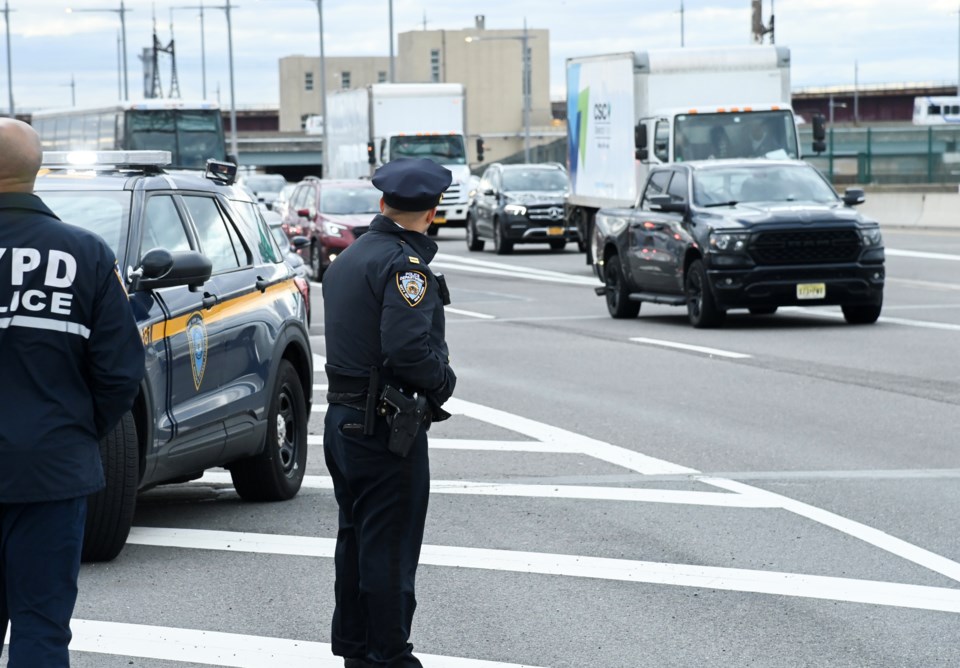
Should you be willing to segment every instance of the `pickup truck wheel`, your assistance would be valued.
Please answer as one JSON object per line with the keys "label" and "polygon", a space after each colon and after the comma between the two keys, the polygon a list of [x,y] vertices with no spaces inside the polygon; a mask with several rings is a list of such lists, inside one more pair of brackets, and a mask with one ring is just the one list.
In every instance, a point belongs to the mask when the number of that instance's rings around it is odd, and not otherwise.
{"label": "pickup truck wheel", "polygon": [[513,249],[513,243],[503,238],[503,234],[502,223],[498,220],[494,220],[494,247],[495,253],[499,255],[510,254]]}
{"label": "pickup truck wheel", "polygon": [[857,305],[842,305],[841,308],[846,322],[850,324],[872,324],[877,321],[881,313],[882,307],[882,303],[877,304]]}
{"label": "pickup truck wheel", "polygon": [[688,317],[691,324],[696,328],[711,328],[722,324],[726,315],[725,311],[717,307],[708,283],[706,273],[701,260],[694,260],[688,270],[685,282],[685,289],[687,300]]}
{"label": "pickup truck wheel", "polygon": [[307,454],[307,433],[308,419],[305,396],[298,375],[289,361],[281,360],[267,417],[268,422],[264,450],[259,454],[234,463],[229,467],[236,492],[244,499],[251,501],[269,501],[286,500],[295,497],[302,484]]}
{"label": "pickup truck wheel", "polygon": [[113,431],[100,442],[100,453],[106,480],[106,488],[88,497],[86,518],[81,558],[85,562],[101,562],[113,560],[122,551],[133,521],[138,483],[138,446],[136,428],[132,413],[127,412]]}
{"label": "pickup truck wheel", "polygon": [[616,319],[625,319],[636,318],[641,308],[641,302],[630,301],[625,279],[618,255],[612,255],[606,262],[604,266],[604,274],[606,289],[606,303],[610,316]]}
{"label": "pickup truck wheel", "polygon": [[562,251],[566,246],[566,240],[550,240],[549,245],[550,249],[556,251]]}
{"label": "pickup truck wheel", "polygon": [[484,249],[485,241],[477,237],[476,224],[472,216],[468,215],[466,222],[466,243],[469,251],[481,251]]}
{"label": "pickup truck wheel", "polygon": [[750,314],[756,316],[768,315],[772,315],[776,313],[779,307],[755,307],[749,309]]}

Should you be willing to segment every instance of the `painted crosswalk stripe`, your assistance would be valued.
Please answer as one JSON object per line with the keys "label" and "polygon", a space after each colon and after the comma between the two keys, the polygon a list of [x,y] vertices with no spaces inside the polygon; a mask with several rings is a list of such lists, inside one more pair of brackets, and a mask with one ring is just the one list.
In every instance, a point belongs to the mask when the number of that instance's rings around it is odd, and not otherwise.
{"label": "painted crosswalk stripe", "polygon": [[[623,559],[478,548],[424,545],[419,564],[445,567],[514,572],[732,591],[960,613],[960,590],[947,588],[781,572],[666,563]],[[127,543],[137,545],[279,555],[333,558],[336,540],[330,538],[205,530],[133,527]]]}
{"label": "painted crosswalk stripe", "polygon": [[[432,480],[430,489],[432,494],[590,500],[656,503],[736,508],[766,508],[779,507],[778,503],[765,502],[756,494],[616,487],[496,483],[450,480]],[[302,488],[333,490],[332,478],[326,476],[308,475],[303,478]],[[193,484],[232,485],[230,473],[208,472]]]}
{"label": "painted crosswalk stripe", "polygon": [[492,315],[454,308],[448,306],[444,308],[445,312],[450,314],[459,315],[481,319],[496,319],[496,316]]}
{"label": "painted crosswalk stripe", "polygon": [[[73,638],[70,645],[72,651],[173,661],[195,664],[242,668],[262,668],[266,666],[282,666],[286,668],[343,668],[343,659],[332,654],[328,643],[168,627],[75,619],[71,623]],[[425,654],[418,652],[417,656],[426,668],[535,668],[529,665]]]}

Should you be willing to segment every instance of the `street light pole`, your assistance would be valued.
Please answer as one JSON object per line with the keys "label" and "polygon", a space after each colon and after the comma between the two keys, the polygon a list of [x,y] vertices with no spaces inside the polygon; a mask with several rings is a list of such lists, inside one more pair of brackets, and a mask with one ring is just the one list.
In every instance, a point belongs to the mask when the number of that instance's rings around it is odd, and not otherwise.
{"label": "street light pole", "polygon": [[198,5],[182,6],[174,6],[170,8],[171,12],[171,25],[172,23],[172,14],[174,9],[185,10],[191,9],[194,10],[199,10],[200,28],[201,54],[202,90],[202,97],[205,101],[207,97],[207,80],[205,58],[205,45],[204,6],[202,0]]}
{"label": "street light pole", "polygon": [[318,11],[319,35],[319,62],[321,94],[322,124],[322,153],[323,157],[322,168],[322,173],[325,177],[327,173],[326,169],[328,162],[328,125],[327,102],[326,69],[325,62],[323,16],[322,0],[314,0]]}
{"label": "street light pole", "polygon": [[389,0],[389,35],[390,45],[389,80],[392,84],[395,82],[394,59],[394,36],[393,13],[393,0]]}
{"label": "street light pole", "polygon": [[125,15],[132,10],[125,7],[124,0],[120,0],[120,9],[108,8],[85,8],[81,9],[67,8],[66,13],[89,12],[105,12],[118,13],[120,17],[121,29],[123,80],[123,99],[129,99],[128,75],[127,52],[126,30]]}
{"label": "street light pole", "polygon": [[6,36],[6,47],[7,67],[9,106],[9,114],[11,118],[15,117],[15,110],[12,83],[12,55],[10,31],[10,11],[8,0],[5,0],[3,12],[4,16]]}
{"label": "street light pole", "polygon": [[235,160],[239,161],[237,138],[237,122],[235,96],[234,69],[232,38],[231,7],[230,0],[226,0],[224,8],[226,16],[227,26],[228,48],[229,75],[230,81],[230,102],[231,106],[230,110],[231,130],[231,152]]}

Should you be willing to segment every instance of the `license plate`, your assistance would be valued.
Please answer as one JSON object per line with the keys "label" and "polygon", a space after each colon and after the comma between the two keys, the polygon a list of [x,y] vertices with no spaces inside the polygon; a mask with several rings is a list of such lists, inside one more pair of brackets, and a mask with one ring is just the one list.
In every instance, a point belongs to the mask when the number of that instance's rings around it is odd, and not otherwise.
{"label": "license plate", "polygon": [[809,284],[798,284],[796,288],[797,292],[797,299],[800,300],[825,299],[826,295],[826,283],[811,283]]}
{"label": "license plate", "polygon": [[563,226],[551,226],[547,228],[548,235],[554,236],[563,234]]}
{"label": "license plate", "polygon": [[439,216],[435,216],[434,221],[432,221],[436,224],[443,224],[447,222],[447,218]]}

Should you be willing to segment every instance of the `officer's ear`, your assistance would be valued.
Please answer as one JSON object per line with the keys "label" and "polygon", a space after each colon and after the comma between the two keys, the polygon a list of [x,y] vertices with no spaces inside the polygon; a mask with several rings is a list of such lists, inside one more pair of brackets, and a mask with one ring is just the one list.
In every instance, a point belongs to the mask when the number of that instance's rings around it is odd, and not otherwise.
{"label": "officer's ear", "polygon": [[427,212],[426,221],[427,219],[428,224],[432,224],[437,213],[438,207],[434,207]]}
{"label": "officer's ear", "polygon": [[379,203],[380,212],[383,213],[386,205],[385,203],[385,199],[381,196]]}

